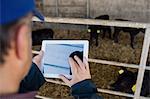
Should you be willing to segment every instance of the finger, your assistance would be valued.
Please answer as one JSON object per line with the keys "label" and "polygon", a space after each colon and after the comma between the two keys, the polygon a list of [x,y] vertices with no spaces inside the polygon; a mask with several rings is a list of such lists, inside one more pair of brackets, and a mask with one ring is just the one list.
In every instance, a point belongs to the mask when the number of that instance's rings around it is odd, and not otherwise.
{"label": "finger", "polygon": [[43,57],[44,52],[41,50],[38,56],[37,54],[33,59],[32,61],[39,67],[40,70],[41,68],[41,61]]}
{"label": "finger", "polygon": [[89,66],[88,60],[84,57],[83,59],[83,63],[84,63],[87,71],[90,71]]}
{"label": "finger", "polygon": [[44,52],[41,50],[39,54],[34,57],[34,59],[36,62],[40,62],[43,57]]}
{"label": "finger", "polygon": [[42,59],[44,54],[44,51],[41,50],[39,54],[39,58]]}
{"label": "finger", "polygon": [[59,75],[60,79],[67,85],[70,86],[70,81],[64,76],[63,75]]}
{"label": "finger", "polygon": [[71,58],[69,58],[69,62],[71,69],[72,75],[74,76],[77,72],[77,66],[74,65],[76,65],[74,60]]}
{"label": "finger", "polygon": [[85,67],[83,63],[79,57],[75,55],[74,57],[77,62],[78,63],[80,68],[83,70],[85,70]]}

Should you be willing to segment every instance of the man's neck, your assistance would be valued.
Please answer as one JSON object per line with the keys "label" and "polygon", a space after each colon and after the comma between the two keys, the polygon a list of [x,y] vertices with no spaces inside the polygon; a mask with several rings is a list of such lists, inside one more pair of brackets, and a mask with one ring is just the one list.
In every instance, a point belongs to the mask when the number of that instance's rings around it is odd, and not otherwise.
{"label": "man's neck", "polygon": [[3,69],[4,66],[1,67],[3,68],[0,67],[1,68],[0,71],[0,95],[12,94],[17,92],[18,90],[18,88],[19,82],[13,82],[16,80],[13,80],[18,78],[13,78],[13,75],[11,75],[11,69],[10,71],[6,73],[5,71],[6,71],[4,67]]}
{"label": "man's neck", "polygon": [[18,89],[18,88],[16,87],[12,84],[11,83],[13,82],[9,81],[11,82],[7,81],[9,82],[5,82],[3,81],[2,83],[0,79],[0,81],[0,95],[4,95],[16,93]]}

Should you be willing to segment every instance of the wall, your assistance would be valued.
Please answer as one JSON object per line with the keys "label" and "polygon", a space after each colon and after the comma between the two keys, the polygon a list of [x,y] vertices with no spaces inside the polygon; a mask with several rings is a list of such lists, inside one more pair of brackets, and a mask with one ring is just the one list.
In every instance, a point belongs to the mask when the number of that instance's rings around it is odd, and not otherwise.
{"label": "wall", "polygon": [[[150,0],[89,0],[90,2],[90,12],[89,17],[92,18],[93,18],[99,15],[108,14],[112,20],[119,18],[140,22],[150,22]],[[37,6],[40,10],[45,16],[58,17],[56,16],[62,17],[66,17],[83,18],[87,18],[87,0],[36,0]],[[57,25],[51,25],[51,26],[46,24],[45,26],[55,28],[55,27],[59,28],[61,27]],[[74,26],[69,25],[65,26],[67,25],[63,26],[60,28],[64,28],[70,26],[74,29]],[[57,10],[56,4],[57,4],[58,8]],[[79,26],[78,26],[76,27],[83,28]]]}
{"label": "wall", "polygon": [[93,1],[91,0],[91,16],[96,16],[100,14],[108,14],[110,15],[112,19],[118,18],[122,18],[135,21],[146,22],[150,22],[150,0],[93,0]]}
{"label": "wall", "polygon": [[[106,14],[110,15],[111,19],[120,18],[128,19],[130,20],[144,22],[150,22],[150,0],[90,0],[90,17],[94,18],[95,17],[99,15]],[[58,16],[63,17],[77,17],[86,18],[87,8],[86,3],[87,3],[86,0],[58,0],[58,14],[59,12]],[[46,16],[57,16],[56,11],[57,11],[56,6],[56,2],[57,0],[42,0],[40,1],[44,3],[43,11]],[[39,1],[41,0],[37,0]]]}

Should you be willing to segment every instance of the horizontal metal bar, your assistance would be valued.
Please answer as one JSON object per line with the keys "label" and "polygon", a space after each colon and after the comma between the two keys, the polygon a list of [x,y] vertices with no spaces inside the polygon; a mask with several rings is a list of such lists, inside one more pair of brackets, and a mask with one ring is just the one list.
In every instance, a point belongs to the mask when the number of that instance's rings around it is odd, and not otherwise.
{"label": "horizontal metal bar", "polygon": [[[128,97],[132,97],[133,99],[134,95],[132,94],[124,93],[110,90],[106,89],[97,88],[98,92],[109,94],[121,96]],[[46,81],[51,83],[58,84],[62,85],[67,86],[64,82],[60,81],[58,81],[51,79],[46,79]],[[141,99],[150,99],[146,97],[145,97],[141,97]]]}
{"label": "horizontal metal bar", "polygon": [[[91,25],[99,25],[112,26],[125,27],[140,28],[145,28],[150,27],[150,24],[146,23],[135,22],[123,21],[106,20],[94,19],[90,19],[76,18],[67,18],[53,17],[45,17],[45,22],[56,23],[61,23],[72,24],[76,24]],[[38,18],[34,17],[33,20],[34,21],[40,21]]]}
{"label": "horizontal metal bar", "polygon": [[54,99],[52,98],[43,96],[37,95],[36,94],[35,98],[40,99]]}
{"label": "horizontal metal bar", "polygon": [[32,50],[32,54],[39,54],[41,52],[39,51]]}
{"label": "horizontal metal bar", "polygon": [[[74,7],[72,8],[81,7],[82,8],[86,6],[84,5],[59,5],[59,9],[61,7]],[[46,5],[46,7],[56,7],[56,5]]]}
{"label": "horizontal metal bar", "polygon": [[[120,92],[113,91],[104,89],[97,88],[98,92],[106,93],[116,95],[130,97],[134,97],[134,95],[130,94],[128,94]],[[47,82],[58,84],[62,85],[67,86],[66,84],[60,81],[58,81],[50,79],[46,79]]]}
{"label": "horizontal metal bar", "polygon": [[[90,59],[89,57],[88,61],[91,62],[103,64],[111,65],[123,67],[136,68],[138,69],[139,67],[139,65],[131,64],[122,63],[118,62],[110,61],[97,59]],[[32,53],[35,54],[39,54],[39,51],[32,50]],[[146,70],[150,70],[150,66],[146,66]]]}
{"label": "horizontal metal bar", "polygon": [[150,97],[146,97],[140,96],[140,99],[150,99]]}
{"label": "horizontal metal bar", "polygon": [[[111,61],[96,59],[90,59],[89,57],[88,61],[91,62],[103,64],[111,65],[123,67],[133,68],[137,68],[138,70],[139,66],[140,65],[130,64],[123,63],[119,62]],[[150,70],[150,66],[146,66],[146,70]]]}

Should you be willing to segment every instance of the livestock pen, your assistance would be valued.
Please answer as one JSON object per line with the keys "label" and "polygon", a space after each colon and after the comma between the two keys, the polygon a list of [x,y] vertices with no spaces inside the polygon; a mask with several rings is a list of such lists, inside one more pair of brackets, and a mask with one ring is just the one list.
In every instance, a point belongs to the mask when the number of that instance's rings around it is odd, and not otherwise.
{"label": "livestock pen", "polygon": [[[144,75],[145,70],[150,70],[150,67],[148,66],[146,66],[146,62],[148,55],[149,48],[150,44],[150,24],[146,23],[136,22],[129,22],[115,21],[111,21],[91,19],[76,18],[69,18],[51,17],[45,17],[45,22],[54,23],[72,24],[87,25],[98,25],[111,26],[124,27],[141,28],[145,28],[146,30],[144,37],[144,40],[142,50],[140,61],[140,63],[138,65],[134,64],[121,63],[121,62],[110,61],[97,59],[91,59],[90,57],[88,61],[94,63],[106,64],[110,65],[126,67],[139,69],[138,70],[138,73],[136,85],[137,87],[134,95],[126,93],[118,92],[110,90],[109,90],[98,88],[98,92],[110,94],[122,96],[129,97],[131,97],[135,99],[140,99],[140,98],[144,99],[148,99],[146,97],[140,96],[141,89]],[[65,84],[61,82],[49,79],[46,80],[49,82],[50,82],[63,85]],[[89,0],[87,0],[87,18],[89,17],[89,11],[88,9],[90,9],[89,2]],[[33,17],[33,21],[39,21],[38,19],[34,18]],[[33,53],[38,53],[37,51],[33,51]],[[57,7],[57,2],[56,4],[56,9]],[[42,96],[38,96],[36,97],[40,97]],[[58,13],[57,11],[56,13]]]}

